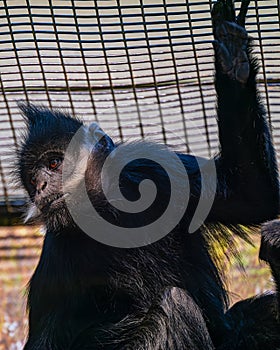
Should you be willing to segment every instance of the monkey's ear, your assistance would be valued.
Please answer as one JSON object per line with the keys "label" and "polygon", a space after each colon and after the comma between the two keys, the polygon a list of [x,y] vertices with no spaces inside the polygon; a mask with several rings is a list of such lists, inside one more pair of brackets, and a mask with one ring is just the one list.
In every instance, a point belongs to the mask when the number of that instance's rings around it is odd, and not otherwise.
{"label": "monkey's ear", "polygon": [[89,125],[88,130],[88,141],[91,145],[95,143],[95,149],[100,150],[106,151],[110,152],[115,146],[114,142],[112,140],[103,130],[97,123],[93,123]]}

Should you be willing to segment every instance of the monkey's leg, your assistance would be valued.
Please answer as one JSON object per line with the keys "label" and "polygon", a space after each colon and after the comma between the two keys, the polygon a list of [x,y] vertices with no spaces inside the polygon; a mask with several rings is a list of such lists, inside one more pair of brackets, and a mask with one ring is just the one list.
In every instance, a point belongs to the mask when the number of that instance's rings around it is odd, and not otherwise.
{"label": "monkey's leg", "polygon": [[256,84],[256,77],[258,69],[256,61],[251,54],[250,40],[244,27],[239,24],[245,24],[245,17],[249,1],[243,1],[240,14],[236,19],[232,0],[218,0],[214,5],[212,14],[213,24],[216,74],[215,84],[217,95],[217,111],[221,156],[216,160],[218,181],[218,192],[209,219],[229,223],[258,223],[271,218],[275,218],[278,212],[279,204],[279,190],[277,164],[270,133],[265,116],[265,111],[260,99]]}
{"label": "monkey's leg", "polygon": [[262,226],[261,237],[262,235],[261,241],[261,245],[259,254],[259,258],[269,263],[276,285],[278,302],[279,317],[280,319],[280,220],[274,220],[267,223]]}
{"label": "monkey's leg", "polygon": [[214,349],[213,345],[200,309],[190,296],[184,290],[174,287],[165,289],[149,309],[140,311],[133,315],[129,315],[118,323],[107,327],[102,325],[101,330],[95,329],[89,329],[82,333],[73,343],[69,350],[95,350],[100,349],[113,350],[168,350],[172,349],[177,350],[210,350]]}

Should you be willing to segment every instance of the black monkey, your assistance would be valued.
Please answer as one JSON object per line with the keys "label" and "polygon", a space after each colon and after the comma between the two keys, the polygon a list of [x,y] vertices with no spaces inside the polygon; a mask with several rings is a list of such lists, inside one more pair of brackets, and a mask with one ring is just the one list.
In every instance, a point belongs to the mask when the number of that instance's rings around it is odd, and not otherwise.
{"label": "black monkey", "polygon": [[[227,295],[218,270],[212,260],[208,249],[209,243],[201,230],[191,234],[186,233],[200,193],[201,179],[197,162],[191,155],[178,154],[189,175],[191,199],[185,214],[180,223],[166,236],[153,244],[133,249],[124,249],[107,246],[92,239],[76,226],[67,209],[62,188],[62,173],[65,150],[71,139],[81,126],[82,122],[63,113],[27,105],[22,107],[29,130],[19,151],[18,171],[23,185],[30,196],[31,208],[28,217],[37,216],[46,226],[46,235],[39,263],[30,281],[28,298],[29,320],[29,336],[24,350],[139,349],[200,349],[227,348],[250,349],[262,349],[256,342],[250,342],[254,328],[247,339],[246,328],[239,324],[239,313],[232,309],[227,312]],[[236,21],[232,0],[218,0],[212,12],[215,41],[217,108],[221,155],[215,159],[218,179],[216,196],[211,210],[206,221],[228,224],[256,224],[276,217],[279,205],[279,194],[277,165],[263,106],[260,100],[256,86],[257,62],[252,58],[249,39],[243,26],[249,1],[243,1],[240,14]],[[158,185],[159,191],[151,210],[133,220],[130,215],[114,211],[104,197],[99,177],[104,161],[116,147],[108,136],[104,134],[86,165],[85,182],[92,203],[105,219],[121,226],[131,227],[148,223],[164,209],[170,194],[170,186],[166,174],[156,163],[141,159],[131,162],[123,171],[120,185],[127,199],[135,200],[139,196],[138,185],[145,178],[151,179]],[[276,321],[272,314],[270,322],[273,326],[267,337],[266,345],[279,343],[279,334]],[[73,191],[79,179],[79,166],[73,164],[73,175],[69,184]]]}

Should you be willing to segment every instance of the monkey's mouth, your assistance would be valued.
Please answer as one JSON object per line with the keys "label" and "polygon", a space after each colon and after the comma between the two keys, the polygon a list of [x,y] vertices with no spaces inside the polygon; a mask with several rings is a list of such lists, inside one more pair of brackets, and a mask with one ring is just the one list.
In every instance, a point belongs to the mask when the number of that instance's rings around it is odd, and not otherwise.
{"label": "monkey's mouth", "polygon": [[63,203],[64,205],[64,197],[65,197],[63,193],[59,193],[54,195],[49,196],[40,202],[39,206],[38,206],[41,211],[44,212],[45,212],[51,209],[58,209]]}

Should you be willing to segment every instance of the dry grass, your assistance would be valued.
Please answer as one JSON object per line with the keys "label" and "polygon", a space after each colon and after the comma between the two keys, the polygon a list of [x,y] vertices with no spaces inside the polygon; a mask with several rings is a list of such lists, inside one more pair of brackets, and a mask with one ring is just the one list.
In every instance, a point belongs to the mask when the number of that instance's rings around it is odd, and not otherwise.
{"label": "dry grass", "polygon": [[253,242],[254,246],[247,244],[243,241],[240,241],[240,247],[243,270],[237,263],[232,265],[229,269],[228,276],[228,281],[230,296],[230,300],[232,304],[238,301],[264,292],[269,290],[273,290],[274,286],[271,274],[268,265],[263,262],[259,260],[258,255],[260,243],[260,237],[254,237]]}
{"label": "dry grass", "polygon": [[[1,302],[0,323],[0,350],[11,350],[22,349],[27,330],[27,323],[25,311],[25,297],[24,293],[27,282],[33,271],[37,261],[40,251],[41,244],[43,239],[37,229],[22,227],[2,227],[0,230],[0,298]],[[273,288],[269,270],[266,265],[260,263],[258,259],[258,254],[259,240],[255,238],[255,247],[247,245],[243,242],[241,247],[243,263],[246,274],[239,269],[237,265],[232,266],[229,271],[229,288],[231,292],[231,302],[235,302],[239,300]]]}

